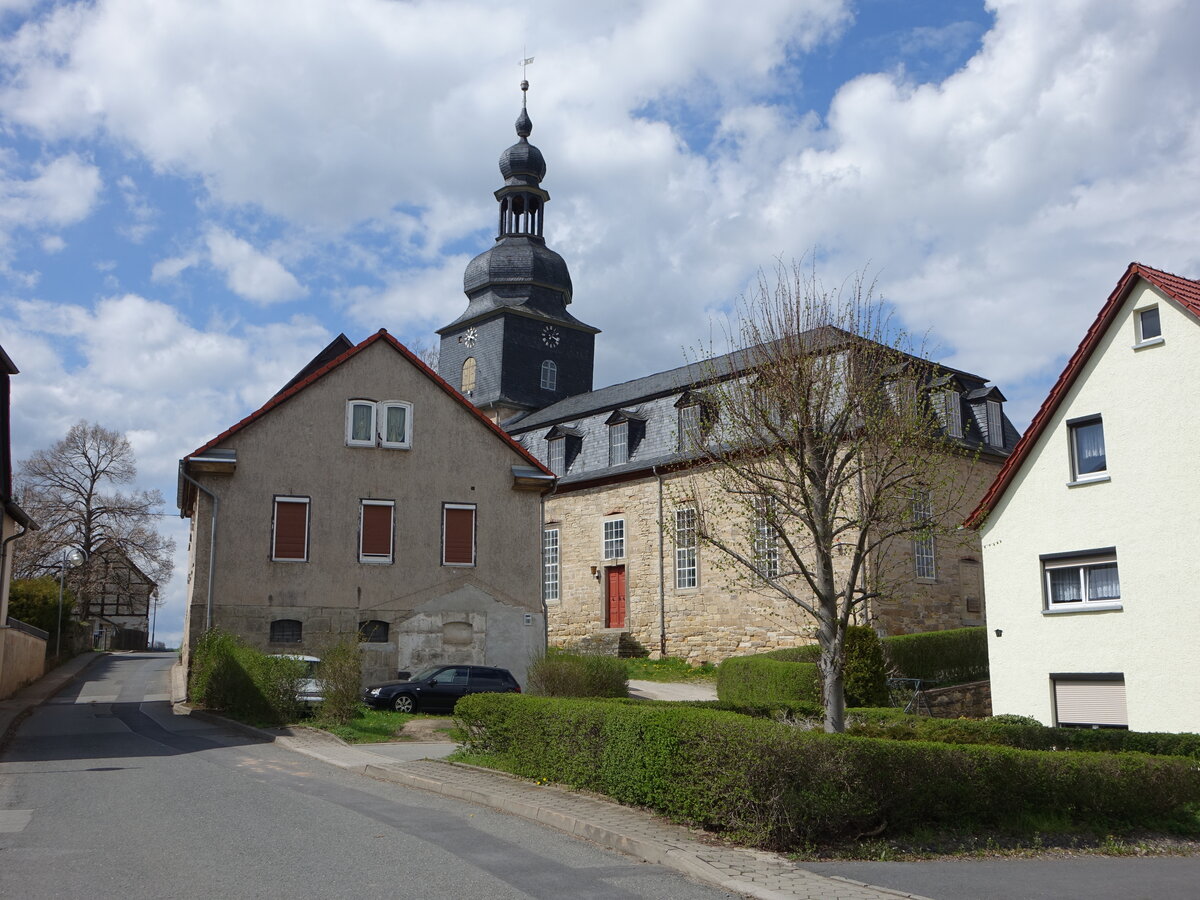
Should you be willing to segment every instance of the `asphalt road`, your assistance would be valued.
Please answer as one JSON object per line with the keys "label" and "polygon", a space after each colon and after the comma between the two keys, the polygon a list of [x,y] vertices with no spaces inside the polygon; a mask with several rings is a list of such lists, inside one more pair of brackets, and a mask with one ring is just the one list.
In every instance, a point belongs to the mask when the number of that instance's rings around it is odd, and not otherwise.
{"label": "asphalt road", "polygon": [[86,669],[83,678],[33,713],[0,758],[0,896],[33,900],[76,896],[138,898],[438,898],[727,898],[733,896],[695,883],[661,867],[639,863],[515,817],[356,775],[172,712],[168,700],[167,671],[175,659],[169,653],[110,656]]}

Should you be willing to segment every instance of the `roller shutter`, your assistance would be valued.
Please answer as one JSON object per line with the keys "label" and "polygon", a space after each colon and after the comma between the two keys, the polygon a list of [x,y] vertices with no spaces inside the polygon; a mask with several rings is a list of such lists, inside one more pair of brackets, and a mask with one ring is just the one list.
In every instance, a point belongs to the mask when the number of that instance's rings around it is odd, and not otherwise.
{"label": "roller shutter", "polygon": [[1061,678],[1054,681],[1056,712],[1056,723],[1061,726],[1093,726],[1128,727],[1125,684],[1123,679],[1100,680]]}

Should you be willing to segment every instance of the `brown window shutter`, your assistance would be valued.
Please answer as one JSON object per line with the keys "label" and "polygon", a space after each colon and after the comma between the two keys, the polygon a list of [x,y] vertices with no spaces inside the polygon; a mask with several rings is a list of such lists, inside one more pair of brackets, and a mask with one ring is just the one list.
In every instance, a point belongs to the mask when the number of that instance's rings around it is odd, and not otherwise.
{"label": "brown window shutter", "polygon": [[308,504],[303,502],[277,500],[275,506],[275,527],[273,555],[275,559],[306,560]]}
{"label": "brown window shutter", "polygon": [[392,517],[393,509],[392,505],[372,504],[363,504],[362,511],[361,555],[365,556],[380,557],[390,557],[392,550]]}
{"label": "brown window shutter", "polygon": [[445,519],[444,536],[444,549],[443,564],[474,565],[475,509],[445,507],[444,512]]}

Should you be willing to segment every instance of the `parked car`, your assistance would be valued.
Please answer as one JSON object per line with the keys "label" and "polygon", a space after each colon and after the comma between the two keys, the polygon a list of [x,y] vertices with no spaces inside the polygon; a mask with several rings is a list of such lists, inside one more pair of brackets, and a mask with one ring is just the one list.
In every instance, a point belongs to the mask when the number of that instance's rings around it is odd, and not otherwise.
{"label": "parked car", "polygon": [[486,692],[520,692],[520,685],[508,670],[494,667],[471,665],[442,665],[426,669],[408,680],[394,681],[367,686],[363,695],[363,703],[378,709],[391,709],[408,713],[419,710],[431,712],[451,712],[457,700],[466,694]]}
{"label": "parked car", "polygon": [[305,678],[300,682],[297,695],[300,702],[306,706],[314,706],[321,703],[324,699],[316,674],[321,661],[319,657],[293,654],[273,654],[277,657],[301,661],[305,664]]}

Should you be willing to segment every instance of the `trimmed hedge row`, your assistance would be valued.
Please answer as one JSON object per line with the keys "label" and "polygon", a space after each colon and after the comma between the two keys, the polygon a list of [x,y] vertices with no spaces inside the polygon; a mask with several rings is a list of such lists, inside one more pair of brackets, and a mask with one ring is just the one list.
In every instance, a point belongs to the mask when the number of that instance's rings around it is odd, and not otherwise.
{"label": "trimmed hedge row", "polygon": [[757,656],[728,658],[718,666],[716,682],[718,698],[725,703],[758,705],[782,703],[821,703],[821,678],[817,664],[784,662]]}
{"label": "trimmed hedge row", "polygon": [[1196,831],[1195,808],[1200,802],[1200,771],[1192,761],[1135,754],[1045,753],[1007,748],[880,740],[802,730],[730,713],[675,706],[650,706],[587,700],[563,700],[507,694],[476,694],[463,698],[454,711],[472,752],[492,755],[509,771],[604,793],[623,803],[653,808],[677,820],[693,822],[754,845],[785,850],[807,842],[852,837],[865,833],[907,833],[919,828],[979,828],[1024,830],[1049,824],[1062,830],[1172,827]]}
{"label": "trimmed hedge row", "polygon": [[860,736],[905,741],[931,741],[956,744],[985,744],[1029,750],[1059,750],[1103,752],[1136,752],[1162,756],[1179,756],[1200,759],[1200,735],[1191,733],[1168,733],[1136,732],[1114,729],[1057,728],[1038,725],[1016,724],[990,719],[950,719],[905,715],[893,710],[865,710],[855,710],[848,720],[847,733]]}
{"label": "trimmed hedge row", "polygon": [[959,684],[986,679],[989,675],[986,629],[982,627],[970,627],[913,634],[891,636],[883,640],[884,651],[893,668],[908,678],[919,678],[925,681],[949,684]]}

